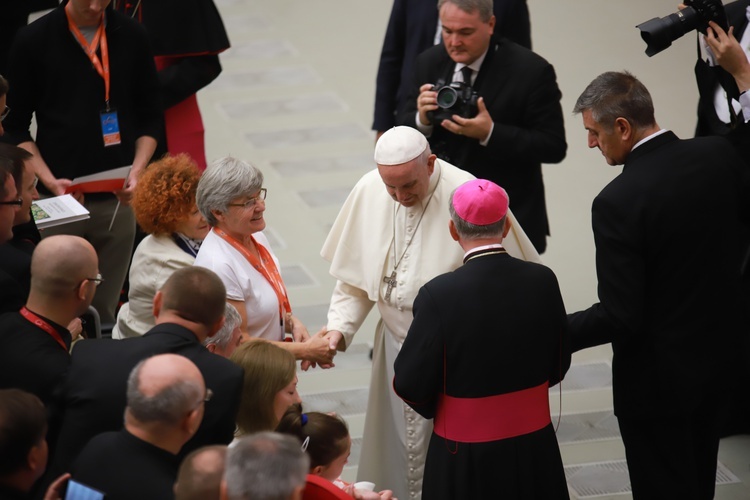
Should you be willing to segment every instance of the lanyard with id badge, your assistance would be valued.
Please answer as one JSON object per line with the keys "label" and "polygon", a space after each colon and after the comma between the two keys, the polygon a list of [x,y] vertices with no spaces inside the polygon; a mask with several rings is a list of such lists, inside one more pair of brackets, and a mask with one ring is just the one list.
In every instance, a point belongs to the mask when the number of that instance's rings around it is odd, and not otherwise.
{"label": "lanyard with id badge", "polygon": [[[65,10],[69,28],[89,58],[94,68],[104,81],[105,87],[105,107],[100,113],[100,121],[102,132],[104,147],[119,145],[121,141],[120,128],[116,109],[110,106],[110,73],[108,48],[104,22],[104,15],[90,44],[72,20],[66,5]],[[101,61],[95,52],[100,45],[101,51]]]}

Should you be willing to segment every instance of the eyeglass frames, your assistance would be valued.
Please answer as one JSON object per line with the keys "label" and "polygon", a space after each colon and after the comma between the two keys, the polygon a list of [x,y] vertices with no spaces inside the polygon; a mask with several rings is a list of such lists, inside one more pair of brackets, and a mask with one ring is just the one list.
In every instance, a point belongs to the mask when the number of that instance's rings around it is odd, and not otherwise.
{"label": "eyeglass frames", "polygon": [[23,202],[23,201],[20,197],[19,199],[8,201],[4,201],[0,202],[0,205],[13,205],[22,206]]}
{"label": "eyeglass frames", "polygon": [[102,283],[105,281],[101,274],[97,273],[96,277],[92,278],[85,278],[79,282],[77,286],[73,289],[75,290],[79,288],[81,284],[87,281],[92,282],[94,282],[97,287]]}
{"label": "eyeglass frames", "polygon": [[191,410],[192,411],[196,410],[202,404],[208,403],[212,398],[214,393],[213,392],[210,388],[206,388],[206,392],[204,398],[197,403]]}
{"label": "eyeglass frames", "polygon": [[267,188],[261,188],[259,195],[250,199],[243,203],[230,203],[226,206],[234,206],[244,208],[246,209],[254,207],[259,200],[263,202],[266,198],[267,192]]}
{"label": "eyeglass frames", "polygon": [[0,115],[0,121],[5,121],[3,120],[7,117],[11,110],[11,108],[6,105],[4,108],[4,109]]}

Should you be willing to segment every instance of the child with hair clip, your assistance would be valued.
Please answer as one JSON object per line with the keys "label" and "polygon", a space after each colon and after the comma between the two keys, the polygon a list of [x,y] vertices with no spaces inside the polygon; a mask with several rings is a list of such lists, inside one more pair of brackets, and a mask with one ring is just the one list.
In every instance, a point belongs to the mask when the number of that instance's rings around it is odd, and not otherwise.
{"label": "child with hair clip", "polygon": [[369,500],[394,500],[392,491],[388,490],[377,492],[355,488],[355,484],[347,483],[339,478],[350,454],[351,446],[351,440],[346,422],[334,414],[315,412],[304,413],[301,404],[294,404],[287,409],[276,428],[276,432],[294,435],[300,440],[303,450],[310,456],[310,474],[317,475],[333,483],[356,499]]}

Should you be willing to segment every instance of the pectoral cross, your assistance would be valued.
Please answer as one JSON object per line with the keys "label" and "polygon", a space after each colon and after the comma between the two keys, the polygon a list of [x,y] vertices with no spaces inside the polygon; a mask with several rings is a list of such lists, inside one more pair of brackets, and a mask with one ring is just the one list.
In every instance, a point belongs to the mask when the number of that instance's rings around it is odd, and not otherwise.
{"label": "pectoral cross", "polygon": [[386,276],[383,278],[383,282],[388,284],[385,295],[385,300],[390,303],[390,299],[393,288],[397,286],[396,273],[395,269],[390,276]]}

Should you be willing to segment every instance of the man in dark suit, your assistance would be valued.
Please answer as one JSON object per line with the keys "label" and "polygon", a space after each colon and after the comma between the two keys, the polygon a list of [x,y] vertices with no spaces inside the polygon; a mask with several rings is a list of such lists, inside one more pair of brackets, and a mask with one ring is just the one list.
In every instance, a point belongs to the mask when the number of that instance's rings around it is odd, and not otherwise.
{"label": "man in dark suit", "polygon": [[713,499],[719,438],[718,425],[727,385],[737,375],[739,345],[747,327],[742,325],[739,274],[742,252],[742,218],[749,212],[743,195],[743,164],[725,138],[711,137],[680,140],[671,132],[661,129],[655,121],[652,100],[645,86],[629,73],[608,72],[597,77],[578,98],[574,111],[582,114],[590,148],[598,147],[610,165],[624,165],[622,173],[603,189],[592,204],[592,224],[596,246],[599,304],[569,316],[573,351],[606,343],[612,343],[614,408],[623,440],[635,499]]}
{"label": "man in dark suit", "polygon": [[181,450],[181,457],[200,446],[211,444],[227,444],[232,441],[243,378],[242,370],[230,361],[207,350],[200,344],[205,338],[214,334],[222,326],[225,307],[226,292],[222,281],[210,270],[197,267],[187,267],[174,272],[154,298],[155,327],[141,337],[123,340],[102,339],[83,342],[73,350],[69,373],[63,385],[60,403],[62,414],[62,424],[51,467],[51,477],[66,470],[90,438],[102,432],[120,430],[123,425],[123,414],[126,404],[125,385],[131,370],[140,361],[155,354],[170,353],[182,355],[195,363],[203,375],[206,385],[214,391],[214,397],[206,405],[203,421],[196,434]]}
{"label": "man in dark suit", "polygon": [[[444,44],[427,50],[417,58],[415,73],[404,110],[399,117],[399,124],[415,127],[427,135],[433,154],[481,178],[489,179],[504,187],[513,201],[512,210],[539,253],[544,251],[549,230],[543,185],[541,163],[557,163],[563,159],[567,148],[560,100],[561,96],[553,67],[541,57],[526,49],[507,40],[494,40],[493,35],[496,19],[492,14],[492,0],[440,0],[438,4]],[[441,80],[447,83],[458,81],[471,85],[480,97],[476,117],[466,118],[453,114],[450,119],[435,120],[433,114],[438,109],[437,93],[432,86]]]}
{"label": "man in dark suit", "polygon": [[200,372],[194,363],[185,357],[173,354],[161,354],[146,359],[138,363],[127,379],[127,405],[125,412],[123,429],[99,434],[89,441],[71,467],[72,479],[105,493],[107,500],[155,499],[174,499],[173,487],[180,462],[178,453],[199,427],[206,407],[212,398],[212,389],[206,386]]}
{"label": "man in dark suit", "polygon": [[[396,125],[396,115],[403,107],[410,86],[416,58],[422,52],[440,41],[440,27],[438,20],[437,0],[394,0],[382,48],[377,76],[373,128],[379,135]],[[526,0],[493,0],[497,35],[531,49],[531,33],[528,7]]]}
{"label": "man in dark suit", "polygon": [[502,188],[487,180],[475,179],[460,185],[451,196],[449,229],[452,237],[465,250],[464,265],[454,271],[434,278],[421,288],[414,303],[414,319],[395,363],[394,390],[409,405],[426,418],[434,418],[434,429],[430,441],[424,475],[422,497],[431,499],[480,498],[533,498],[551,500],[569,498],[562,461],[550,416],[548,388],[561,380],[570,364],[565,309],[555,274],[546,267],[511,257],[501,244],[511,227],[507,219],[508,197]]}

